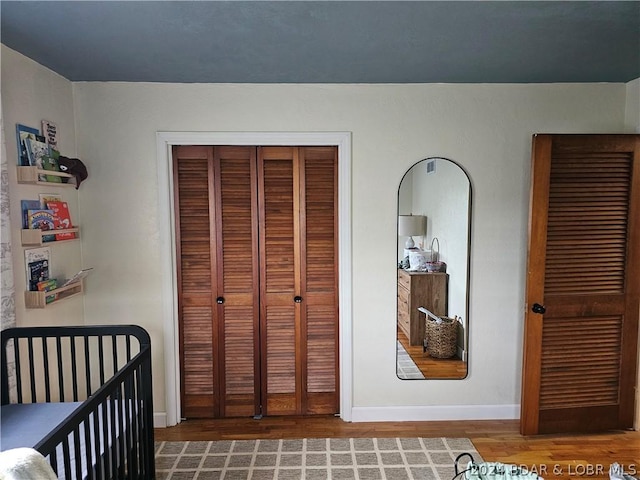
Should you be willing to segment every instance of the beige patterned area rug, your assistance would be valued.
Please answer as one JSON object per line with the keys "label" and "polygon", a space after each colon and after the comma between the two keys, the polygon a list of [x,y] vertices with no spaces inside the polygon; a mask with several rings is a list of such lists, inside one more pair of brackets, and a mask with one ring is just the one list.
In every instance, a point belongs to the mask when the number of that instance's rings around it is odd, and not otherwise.
{"label": "beige patterned area rug", "polygon": [[[177,442],[156,442],[156,471],[158,480],[325,480],[451,480],[454,476],[454,460],[460,454],[466,452],[471,454],[475,462],[483,461],[468,438],[309,438],[308,439],[203,441]],[[464,468],[470,459],[466,456],[459,465]]]}

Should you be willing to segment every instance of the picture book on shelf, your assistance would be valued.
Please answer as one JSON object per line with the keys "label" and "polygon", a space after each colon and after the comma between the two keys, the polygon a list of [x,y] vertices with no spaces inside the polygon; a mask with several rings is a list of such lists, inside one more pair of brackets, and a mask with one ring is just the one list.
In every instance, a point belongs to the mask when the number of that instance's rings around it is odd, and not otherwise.
{"label": "picture book on shelf", "polygon": [[[54,229],[69,229],[73,227],[73,225],[71,221],[68,203],[63,201],[47,201],[46,204],[47,209],[53,211],[53,219]],[[55,240],[66,240],[76,238],[75,232],[65,232],[55,234]]]}
{"label": "picture book on shelf", "polygon": [[[55,171],[59,172],[60,170],[59,163],[58,165],[59,152],[50,148],[49,151],[49,155],[43,157],[43,170]],[[46,182],[57,183],[62,183],[62,177],[55,175],[45,175]]]}
{"label": "picture book on shelf", "polygon": [[51,251],[50,247],[42,247],[38,248],[25,250],[25,263],[26,269],[27,289],[30,291],[37,291],[38,283],[50,279],[50,263]]}
{"label": "picture book on shelf", "polygon": [[[49,146],[44,142],[29,138],[25,138],[25,144],[29,161],[29,165],[34,166],[41,170],[45,170],[45,159],[50,156]],[[39,174],[39,181],[47,181],[47,176],[43,174]]]}
{"label": "picture book on shelf", "polygon": [[25,166],[30,166],[28,155],[27,153],[25,140],[28,138],[45,142],[45,138],[40,135],[40,131],[35,128],[20,124],[16,124],[16,137],[18,152],[18,165]]}
{"label": "picture book on shelf", "polygon": [[28,224],[30,229],[50,230],[54,230],[54,215],[52,210],[46,209],[38,209],[36,210],[28,210]]}
{"label": "picture book on shelf", "polygon": [[[35,207],[35,209],[39,208],[44,210],[47,209],[47,201],[59,201],[63,198],[60,194],[48,193],[41,193],[39,196],[40,207]],[[45,235],[41,238],[43,242],[47,242],[56,240],[55,235]],[[29,228],[27,223],[27,226],[24,228]]]}
{"label": "picture book on shelf", "polygon": [[[37,290],[40,291],[49,292],[55,290],[57,287],[57,279],[50,279],[48,280],[44,280],[37,283]],[[52,302],[56,300],[58,295],[55,292],[54,294],[45,296],[45,303],[47,304]]]}
{"label": "picture book on shelf", "polygon": [[[35,210],[43,208],[41,201],[37,200],[21,200],[21,209],[23,216],[22,228],[26,229],[30,228],[29,226],[28,211],[31,210]],[[43,207],[46,208],[46,203]]]}
{"label": "picture book on shelf", "polygon": [[41,193],[38,195],[40,203],[40,207],[38,208],[46,209],[47,207],[47,202],[52,201],[62,201],[62,196],[61,194],[53,193]]}
{"label": "picture book on shelf", "polygon": [[49,280],[45,280],[38,282],[37,287],[38,291],[44,291],[46,292],[54,290],[57,288],[57,280],[55,279],[47,279]]}
{"label": "picture book on shelf", "polygon": [[58,143],[58,130],[57,125],[53,122],[46,120],[42,120],[41,124],[42,126],[42,135],[45,137],[47,145],[48,143],[52,149],[57,149]]}

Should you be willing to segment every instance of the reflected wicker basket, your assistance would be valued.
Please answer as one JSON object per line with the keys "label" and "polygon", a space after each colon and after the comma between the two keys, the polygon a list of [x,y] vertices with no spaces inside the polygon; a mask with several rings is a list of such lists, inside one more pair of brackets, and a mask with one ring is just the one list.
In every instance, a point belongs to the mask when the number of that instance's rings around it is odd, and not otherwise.
{"label": "reflected wicker basket", "polygon": [[437,261],[435,262],[426,262],[426,271],[429,272],[435,273],[436,272],[441,272],[445,273],[446,271],[446,263],[444,262]]}
{"label": "reflected wicker basket", "polygon": [[440,317],[442,321],[439,323],[435,320],[431,318],[426,318],[426,330],[425,334],[427,342],[427,351],[430,356],[434,358],[450,358],[456,355],[457,351],[457,340],[458,322],[452,318],[446,317]]}

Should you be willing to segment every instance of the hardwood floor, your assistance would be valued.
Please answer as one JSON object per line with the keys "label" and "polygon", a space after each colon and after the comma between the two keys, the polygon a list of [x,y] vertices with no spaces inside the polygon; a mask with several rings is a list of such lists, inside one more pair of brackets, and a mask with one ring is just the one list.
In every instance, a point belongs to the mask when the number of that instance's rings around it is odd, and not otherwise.
{"label": "hardwood floor", "polygon": [[402,345],[426,379],[461,379],[466,377],[467,373],[467,367],[466,363],[458,358],[445,359],[431,358],[428,353],[423,352],[423,346],[411,346],[408,339],[402,330],[397,328],[397,337]]}
{"label": "hardwood floor", "polygon": [[238,418],[215,420],[188,420],[174,427],[155,430],[156,441],[215,440],[232,439],[273,438],[372,437],[469,437],[485,462],[500,462],[524,466],[530,470],[534,470],[545,479],[609,479],[608,471],[611,463],[617,462],[623,465],[627,473],[640,477],[640,431],[616,431],[599,434],[520,436],[518,420],[498,421],[395,422],[375,422],[349,423],[333,416],[312,416],[308,417],[268,417],[258,420],[250,418]]}

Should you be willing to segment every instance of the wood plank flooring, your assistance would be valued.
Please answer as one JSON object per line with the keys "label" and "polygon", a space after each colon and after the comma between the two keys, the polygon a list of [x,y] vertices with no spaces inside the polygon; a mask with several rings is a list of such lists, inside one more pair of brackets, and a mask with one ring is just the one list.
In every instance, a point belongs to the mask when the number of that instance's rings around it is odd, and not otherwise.
{"label": "wood plank flooring", "polygon": [[404,333],[398,327],[397,332],[397,337],[402,345],[426,379],[461,379],[466,377],[467,373],[467,366],[465,362],[456,357],[449,359],[439,359],[430,357],[428,353],[423,352],[423,346],[411,346],[408,339]]}
{"label": "wood plank flooring", "polygon": [[609,479],[608,471],[610,464],[616,461],[624,466],[626,472],[640,478],[640,431],[616,431],[599,434],[520,436],[518,420],[499,421],[394,422],[374,422],[348,423],[335,416],[310,416],[306,417],[268,417],[258,420],[250,418],[238,418],[215,420],[188,420],[174,427],[155,430],[156,441],[172,441],[271,438],[374,437],[469,437],[485,461],[496,461],[524,466],[530,470],[534,470],[545,479]]}

